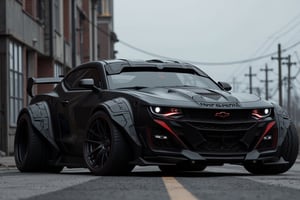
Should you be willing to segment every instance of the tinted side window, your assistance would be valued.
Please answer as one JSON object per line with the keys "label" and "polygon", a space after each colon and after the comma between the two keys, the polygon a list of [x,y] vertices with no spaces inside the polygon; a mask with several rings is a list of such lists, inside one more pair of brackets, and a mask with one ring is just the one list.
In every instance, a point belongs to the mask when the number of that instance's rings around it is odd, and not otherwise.
{"label": "tinted side window", "polygon": [[78,70],[77,70],[69,74],[64,81],[65,84],[68,89],[76,90],[85,89],[81,87],[79,85],[81,79],[85,79],[90,78],[94,79],[94,82],[97,87],[100,87],[100,82],[101,84],[99,73],[96,68],[86,68]]}

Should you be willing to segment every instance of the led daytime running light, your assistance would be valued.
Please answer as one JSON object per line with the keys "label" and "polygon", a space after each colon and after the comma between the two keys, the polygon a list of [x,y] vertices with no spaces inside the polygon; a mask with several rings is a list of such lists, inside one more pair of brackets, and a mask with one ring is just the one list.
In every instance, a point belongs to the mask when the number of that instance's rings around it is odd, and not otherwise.
{"label": "led daytime running light", "polygon": [[181,115],[182,113],[180,109],[176,108],[170,108],[155,106],[157,107],[150,107],[151,112],[156,115],[167,117],[169,117],[177,115]]}
{"label": "led daytime running light", "polygon": [[269,116],[271,114],[271,110],[270,108],[267,108],[263,109],[256,109],[252,110],[252,113],[251,114],[254,118],[259,119],[265,118]]}

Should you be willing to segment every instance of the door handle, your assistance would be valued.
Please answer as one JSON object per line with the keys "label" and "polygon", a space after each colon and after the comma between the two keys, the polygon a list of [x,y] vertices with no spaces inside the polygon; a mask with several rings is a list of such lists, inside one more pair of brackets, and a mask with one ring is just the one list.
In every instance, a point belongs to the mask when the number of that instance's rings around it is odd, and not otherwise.
{"label": "door handle", "polygon": [[60,102],[65,106],[69,104],[71,102],[68,100],[64,100]]}

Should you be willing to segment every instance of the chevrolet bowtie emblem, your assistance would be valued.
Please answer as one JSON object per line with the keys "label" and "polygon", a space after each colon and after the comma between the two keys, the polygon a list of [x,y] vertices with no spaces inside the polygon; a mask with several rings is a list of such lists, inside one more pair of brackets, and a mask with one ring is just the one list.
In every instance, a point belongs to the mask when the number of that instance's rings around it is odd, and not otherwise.
{"label": "chevrolet bowtie emblem", "polygon": [[230,113],[224,112],[217,112],[216,114],[215,112],[215,117],[222,118],[222,119],[226,118],[230,116]]}

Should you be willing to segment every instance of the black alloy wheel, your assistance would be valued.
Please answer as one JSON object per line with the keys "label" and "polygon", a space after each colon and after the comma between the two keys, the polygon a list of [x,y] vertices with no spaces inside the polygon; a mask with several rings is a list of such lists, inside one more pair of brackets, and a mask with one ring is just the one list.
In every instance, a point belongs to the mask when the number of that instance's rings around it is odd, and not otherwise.
{"label": "black alloy wheel", "polygon": [[17,168],[22,172],[28,172],[43,171],[46,164],[46,150],[42,140],[36,133],[32,125],[30,117],[28,113],[24,112],[20,116],[17,123],[17,127],[16,131],[14,148],[15,154],[15,160]]}
{"label": "black alloy wheel", "polygon": [[22,172],[41,172],[58,173],[63,170],[63,166],[57,166],[48,164],[48,158],[51,153],[51,149],[45,140],[37,131],[32,125],[32,122],[30,116],[26,111],[20,114],[17,124],[17,128],[16,131],[14,144],[15,158],[15,162],[18,169]]}
{"label": "black alloy wheel", "polygon": [[107,114],[101,111],[98,111],[91,117],[88,128],[83,150],[85,162],[90,171],[96,175],[119,175],[127,173],[133,169],[133,167],[131,168],[129,164],[130,152],[127,144],[124,137]]}

